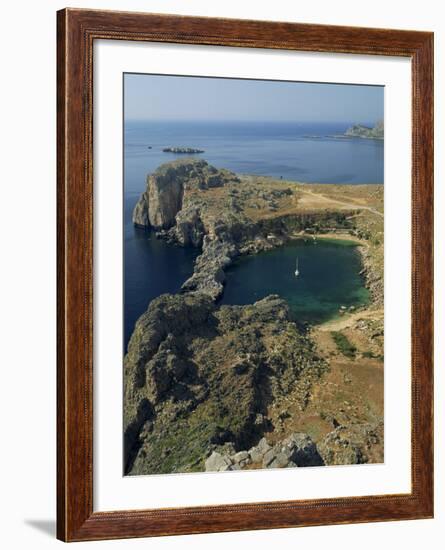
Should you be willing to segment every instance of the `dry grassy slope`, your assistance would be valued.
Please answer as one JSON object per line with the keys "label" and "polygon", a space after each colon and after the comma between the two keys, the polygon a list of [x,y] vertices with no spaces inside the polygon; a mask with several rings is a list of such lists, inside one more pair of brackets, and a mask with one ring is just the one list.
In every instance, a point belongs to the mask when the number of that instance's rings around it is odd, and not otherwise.
{"label": "dry grassy slope", "polygon": [[235,203],[239,209],[253,221],[292,214],[298,214],[304,212],[315,212],[327,210],[340,210],[369,209],[376,212],[381,216],[383,212],[383,185],[344,185],[322,184],[308,184],[291,182],[258,176],[242,176],[240,183],[231,183],[223,187],[217,187],[204,190],[196,189],[189,191],[191,199],[197,199],[205,204],[207,216],[218,216],[225,206]]}

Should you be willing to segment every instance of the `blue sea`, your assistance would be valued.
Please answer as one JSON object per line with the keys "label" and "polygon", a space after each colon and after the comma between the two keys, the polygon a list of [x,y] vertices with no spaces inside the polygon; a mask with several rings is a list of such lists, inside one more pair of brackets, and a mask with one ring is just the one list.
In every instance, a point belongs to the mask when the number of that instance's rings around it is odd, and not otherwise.
{"label": "blue sea", "polygon": [[[355,121],[340,123],[222,122],[157,122],[126,121],[124,127],[124,322],[124,340],[125,350],[137,319],[145,310],[152,299],[166,292],[177,292],[193,270],[194,261],[199,252],[195,249],[182,249],[156,239],[153,233],[134,228],[131,219],[133,209],[146,184],[146,176],[162,164],[184,156],[162,152],[163,147],[180,146],[204,149],[205,153],[194,156],[205,160],[218,168],[226,168],[238,173],[270,176],[298,182],[350,184],[383,183],[384,152],[383,141],[356,138],[348,139],[333,137],[344,133]],[[321,303],[315,294],[318,287],[314,283],[314,294],[306,288],[305,308],[302,301],[295,300],[296,314],[309,321],[323,317],[323,312],[314,310]],[[323,265],[323,246],[311,251],[307,261]],[[240,301],[240,291],[235,292],[230,279],[227,286],[230,295],[223,302],[228,303],[230,296],[238,296],[234,300]],[[332,311],[341,303],[347,305],[351,300],[346,296],[338,296],[333,302]],[[350,255],[352,263],[356,263],[354,250],[342,248],[341,254]],[[253,269],[258,261],[269,261],[264,259],[244,263],[242,269]],[[346,291],[359,293],[356,282]],[[325,301],[329,288],[322,294]],[[287,250],[281,253],[295,255]],[[374,120],[366,125],[373,126]],[[236,274],[236,267],[230,271]],[[310,252],[299,251],[303,255]],[[291,296],[285,296],[291,302]]]}
{"label": "blue sea", "polygon": [[197,155],[218,168],[226,168],[238,173],[266,175],[293,181],[354,184],[361,183],[383,183],[383,141],[354,138],[343,139],[329,136],[342,135],[354,122],[336,123],[317,123],[231,122],[142,122],[126,121],[124,132],[125,166],[125,191],[143,191],[146,174],[155,170],[160,164],[176,159],[179,155],[161,152],[163,147],[182,146],[204,149],[205,153]]}

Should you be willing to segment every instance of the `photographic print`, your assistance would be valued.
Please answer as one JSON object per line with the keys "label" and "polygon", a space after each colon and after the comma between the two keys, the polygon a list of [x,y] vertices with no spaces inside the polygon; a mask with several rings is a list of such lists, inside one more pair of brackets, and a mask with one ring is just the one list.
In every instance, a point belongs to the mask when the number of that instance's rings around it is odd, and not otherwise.
{"label": "photographic print", "polygon": [[124,218],[124,353],[124,475],[143,475],[200,472],[228,472],[261,469],[367,464],[384,462],[384,293],[384,88],[379,86],[141,74],[125,73],[124,78],[124,174],[123,178]]}

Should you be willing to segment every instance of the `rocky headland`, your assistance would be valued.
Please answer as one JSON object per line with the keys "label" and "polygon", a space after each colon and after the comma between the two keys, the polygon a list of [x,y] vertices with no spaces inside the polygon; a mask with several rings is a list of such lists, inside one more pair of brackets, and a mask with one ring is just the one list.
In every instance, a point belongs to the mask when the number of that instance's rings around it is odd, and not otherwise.
{"label": "rocky headland", "polygon": [[331,358],[320,346],[320,335],[302,328],[291,316],[286,302],[274,294],[247,306],[220,306],[218,300],[224,290],[225,270],[239,255],[254,254],[278,246],[297,236],[317,237],[341,235],[362,243],[365,275],[374,294],[372,307],[377,308],[383,299],[383,265],[377,262],[383,242],[380,233],[382,194],[381,186],[349,186],[303,185],[257,177],[239,176],[227,170],[218,170],[203,160],[183,159],[163,165],[147,178],[147,187],[134,209],[133,223],[156,232],[157,236],[177,246],[192,246],[201,249],[192,276],[183,283],[181,294],[165,294],[152,301],[147,310],[137,321],[124,361],[125,400],[124,407],[126,474],[140,474],[357,463],[381,461],[383,451],[381,421],[378,413],[370,420],[365,413],[365,403],[356,416],[326,412],[334,404],[324,397],[317,413],[324,425],[314,430],[306,429],[306,412],[317,406],[312,396],[325,384],[331,370]]}
{"label": "rocky headland", "polygon": [[379,121],[374,127],[369,127],[359,124],[353,125],[352,127],[348,128],[344,135],[348,137],[355,137],[369,139],[377,139],[384,140],[384,125],[383,121]]}

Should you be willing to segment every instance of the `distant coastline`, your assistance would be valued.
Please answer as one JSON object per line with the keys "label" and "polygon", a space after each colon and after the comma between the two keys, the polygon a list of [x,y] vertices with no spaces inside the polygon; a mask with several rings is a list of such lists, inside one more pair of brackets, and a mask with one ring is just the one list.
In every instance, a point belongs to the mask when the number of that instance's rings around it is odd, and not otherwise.
{"label": "distant coastline", "polygon": [[375,139],[384,140],[384,125],[383,121],[379,121],[373,128],[369,127],[359,124],[354,125],[345,132],[345,136],[350,137],[355,137],[367,139]]}

